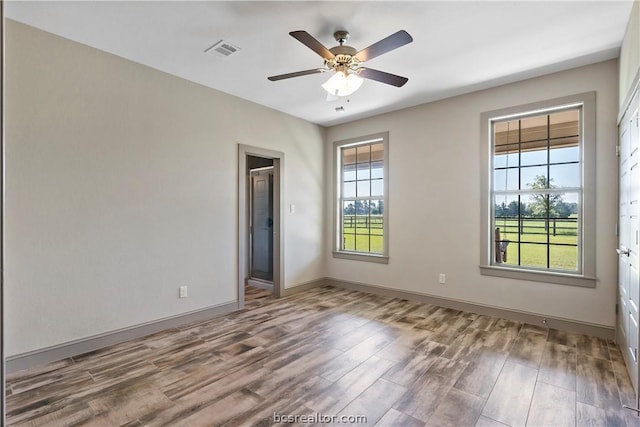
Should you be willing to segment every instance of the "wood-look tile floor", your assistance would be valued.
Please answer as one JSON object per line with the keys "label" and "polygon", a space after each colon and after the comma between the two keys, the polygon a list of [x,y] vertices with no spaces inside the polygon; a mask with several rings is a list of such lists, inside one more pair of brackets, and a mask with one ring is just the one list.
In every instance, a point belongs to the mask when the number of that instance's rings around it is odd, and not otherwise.
{"label": "wood-look tile floor", "polygon": [[366,422],[357,425],[396,426],[640,426],[640,419],[621,405],[633,405],[634,395],[619,349],[614,342],[420,303],[323,286],[278,300],[255,289],[247,295],[247,309],[128,342],[10,375],[7,384],[7,422],[13,426],[246,426],[274,424],[273,415],[365,415]]}

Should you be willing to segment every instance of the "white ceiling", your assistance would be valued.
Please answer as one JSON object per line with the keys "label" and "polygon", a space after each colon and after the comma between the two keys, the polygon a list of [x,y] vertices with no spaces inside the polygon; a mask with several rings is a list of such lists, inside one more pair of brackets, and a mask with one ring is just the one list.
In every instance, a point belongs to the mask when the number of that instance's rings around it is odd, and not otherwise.
{"label": "white ceiling", "polygon": [[[489,87],[617,57],[632,4],[632,0],[576,1],[428,1],[394,2],[326,1],[243,2],[198,1],[194,2],[108,1],[35,2],[5,1],[7,17],[207,86],[325,126],[337,124]],[[329,103],[320,85],[329,78],[326,73],[273,82],[268,81],[267,76],[322,67],[322,58],[287,34],[294,30],[305,30],[328,47],[336,45],[332,35],[336,29],[346,29],[352,34],[347,44],[359,50],[401,29],[408,31],[415,41],[366,63],[372,68],[408,77],[410,81],[400,89],[369,80],[353,95]],[[239,54],[223,59],[204,53],[205,49],[222,39],[242,48]],[[337,106],[344,106],[344,114],[334,111]]]}

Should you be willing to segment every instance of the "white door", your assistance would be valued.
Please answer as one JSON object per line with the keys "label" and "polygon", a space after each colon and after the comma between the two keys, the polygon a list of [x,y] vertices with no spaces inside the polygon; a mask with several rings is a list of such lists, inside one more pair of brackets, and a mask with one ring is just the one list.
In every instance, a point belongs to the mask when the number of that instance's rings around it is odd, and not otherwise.
{"label": "white door", "polygon": [[250,259],[251,263],[251,277],[268,281],[273,280],[273,167],[269,168],[251,171],[251,255]]}
{"label": "white door", "polygon": [[638,369],[639,309],[640,305],[639,246],[640,233],[639,226],[640,178],[639,174],[640,170],[638,144],[639,131],[638,126],[638,101],[636,95],[620,124],[619,137],[619,227],[618,249],[619,265],[618,286],[619,290],[618,313],[618,339],[634,387],[637,393],[638,387]]}

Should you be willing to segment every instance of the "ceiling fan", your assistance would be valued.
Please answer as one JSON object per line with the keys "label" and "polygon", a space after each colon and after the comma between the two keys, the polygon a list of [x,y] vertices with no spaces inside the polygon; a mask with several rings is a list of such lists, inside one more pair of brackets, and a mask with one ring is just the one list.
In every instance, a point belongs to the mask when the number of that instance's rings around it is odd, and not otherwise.
{"label": "ceiling fan", "polygon": [[352,47],[343,44],[349,37],[349,31],[340,30],[335,32],[333,37],[340,45],[328,49],[306,31],[301,30],[288,33],[293,37],[322,57],[324,61],[324,68],[317,68],[268,77],[269,81],[274,81],[331,71],[335,72],[331,78],[321,86],[331,95],[338,96],[348,96],[357,90],[361,85],[364,78],[377,81],[398,87],[402,86],[407,82],[408,78],[362,66],[362,63],[407,44],[414,40],[406,31],[401,30],[381,40],[366,48],[359,51]]}

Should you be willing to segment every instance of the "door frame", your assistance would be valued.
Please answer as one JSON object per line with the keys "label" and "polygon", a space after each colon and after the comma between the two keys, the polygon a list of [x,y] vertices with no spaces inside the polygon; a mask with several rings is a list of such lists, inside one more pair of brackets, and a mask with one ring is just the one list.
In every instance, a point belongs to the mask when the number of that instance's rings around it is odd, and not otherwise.
{"label": "door frame", "polygon": [[259,147],[238,144],[238,226],[237,230],[238,242],[238,273],[237,277],[238,305],[239,310],[245,307],[244,290],[246,281],[249,277],[249,253],[250,249],[248,228],[250,219],[249,196],[250,174],[247,166],[248,156],[262,157],[273,160],[273,225],[273,288],[274,296],[278,298],[283,295],[284,287],[284,219],[283,210],[284,204],[283,200],[284,194],[284,153]]}

